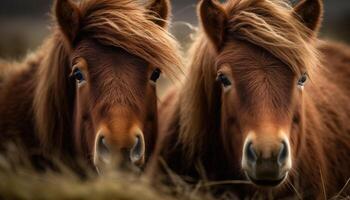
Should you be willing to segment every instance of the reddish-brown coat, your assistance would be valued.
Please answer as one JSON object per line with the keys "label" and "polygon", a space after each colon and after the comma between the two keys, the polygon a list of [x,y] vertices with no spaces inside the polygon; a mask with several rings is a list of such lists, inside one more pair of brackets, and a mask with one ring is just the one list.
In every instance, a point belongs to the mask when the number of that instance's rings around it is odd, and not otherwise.
{"label": "reddish-brown coat", "polygon": [[[169,16],[169,0],[153,0],[147,8],[138,3],[126,0],[93,0],[85,1],[77,5],[69,0],[57,0],[54,8],[55,24],[52,35],[45,41],[41,48],[20,64],[1,64],[0,77],[0,142],[3,150],[9,142],[18,142],[24,146],[27,153],[31,156],[36,155],[50,158],[57,156],[73,163],[82,158],[91,162],[92,150],[95,140],[97,126],[102,124],[108,128],[110,132],[111,143],[118,141],[119,147],[129,146],[130,140],[123,136],[129,133],[135,124],[139,125],[145,136],[147,158],[153,149],[157,128],[157,100],[155,87],[149,81],[152,71],[157,68],[171,77],[177,77],[176,73],[182,65],[181,60],[177,53],[177,45],[168,32],[159,23],[164,26]],[[73,68],[78,62],[83,72],[88,86],[81,89],[77,86],[77,81],[71,76]]]}
{"label": "reddish-brown coat", "polygon": [[[228,1],[225,5],[214,4],[210,7],[200,9],[201,13],[201,20],[208,20],[202,16],[219,17],[218,21],[227,21],[225,39],[216,39],[221,34],[221,27],[211,23],[216,20],[203,21],[204,30],[202,29],[190,52],[189,74],[181,89],[171,91],[160,109],[160,130],[156,156],[162,156],[170,168],[181,175],[194,178],[194,182],[202,179],[214,181],[246,179],[241,167],[243,142],[249,129],[258,130],[263,122],[269,122],[273,127],[286,127],[292,150],[293,167],[285,184],[271,190],[259,189],[253,186],[236,184],[213,187],[214,193],[233,192],[242,199],[259,192],[267,196],[269,191],[277,198],[296,195],[290,185],[293,184],[303,199],[322,199],[325,191],[328,198],[338,193],[350,175],[350,128],[349,124],[350,114],[350,48],[344,45],[319,41],[315,38],[322,18],[322,5],[320,0],[307,0],[298,5],[295,13],[283,6],[273,4],[269,1],[254,0]],[[232,89],[224,94],[221,85],[215,79],[217,75],[228,64],[225,74],[232,78]],[[296,86],[298,79],[305,70],[309,73],[310,79],[302,92]],[[295,14],[312,20],[298,22]],[[303,9],[303,5],[308,5],[311,1],[311,9]],[[209,5],[207,0],[202,0],[200,5]],[[228,20],[221,20],[221,16],[227,16]],[[220,28],[216,33],[215,26]],[[218,44],[222,40],[224,44]]]}

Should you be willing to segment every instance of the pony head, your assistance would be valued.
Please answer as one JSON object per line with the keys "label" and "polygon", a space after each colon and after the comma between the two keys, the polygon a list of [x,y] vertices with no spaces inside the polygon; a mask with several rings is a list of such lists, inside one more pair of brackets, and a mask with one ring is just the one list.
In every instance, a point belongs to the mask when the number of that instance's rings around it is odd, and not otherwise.
{"label": "pony head", "polygon": [[[156,82],[162,72],[170,76],[174,75],[181,62],[177,54],[177,47],[176,43],[166,30],[167,22],[169,15],[170,4],[168,0],[154,0],[145,5],[130,0],[90,0],[76,4],[69,0],[57,0],[54,6],[54,11],[57,24],[55,38],[60,43],[59,48],[53,50],[62,66],[51,66],[42,70],[41,76],[46,78],[40,81],[36,103],[38,108],[37,119],[44,119],[37,122],[43,143],[49,144],[54,136],[50,137],[44,131],[60,134],[54,130],[55,122],[45,124],[45,120],[56,121],[48,119],[49,112],[43,105],[52,105],[57,106],[66,102],[72,113],[72,130],[78,151],[89,159],[100,171],[121,159],[138,166],[142,166],[153,147],[157,128],[157,107]],[[65,91],[59,91],[64,84],[72,92]],[[58,119],[65,117],[68,113],[57,113]],[[61,101],[57,100],[62,96],[67,96]]]}
{"label": "pony head", "polygon": [[302,1],[294,8],[282,1],[256,0],[243,0],[229,1],[225,4],[221,4],[213,0],[203,0],[199,6],[199,11],[205,39],[213,49],[212,54],[214,67],[209,65],[214,82],[212,88],[220,88],[221,105],[221,139],[228,163],[232,161],[231,166],[240,166],[246,177],[256,185],[266,187],[278,186],[286,180],[293,167],[293,161],[297,157],[303,142],[304,124],[304,91],[309,79],[312,75],[312,69],[318,66],[317,53],[313,45],[319,28],[322,15],[322,4],[320,0],[308,0]]}

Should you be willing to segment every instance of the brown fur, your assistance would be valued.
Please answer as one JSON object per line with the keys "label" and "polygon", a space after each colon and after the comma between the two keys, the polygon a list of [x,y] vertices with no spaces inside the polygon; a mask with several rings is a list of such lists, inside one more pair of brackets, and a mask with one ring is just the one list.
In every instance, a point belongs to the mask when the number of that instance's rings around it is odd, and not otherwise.
{"label": "brown fur", "polygon": [[[316,36],[322,12],[317,10],[313,14],[314,21],[306,22],[298,17],[300,13],[294,13],[292,8],[280,1],[242,0],[238,1],[229,1],[211,13],[201,14],[203,20],[208,20],[202,16],[215,17],[221,9],[226,13],[219,16],[227,16],[225,27],[226,32],[223,39],[213,40],[213,34],[220,34],[220,30],[213,30],[215,26],[209,31],[207,25],[213,25],[208,21],[202,22],[203,27],[189,53],[190,58],[188,76],[180,91],[172,91],[161,107],[160,118],[165,120],[160,125],[160,133],[157,150],[166,161],[170,168],[182,175],[191,177],[197,180],[207,178],[211,181],[238,179],[246,179],[241,167],[241,158],[244,139],[249,129],[266,131],[268,126],[272,130],[277,127],[288,127],[292,152],[293,168],[286,183],[272,190],[266,190],[252,186],[237,185],[217,187],[216,192],[228,191],[236,193],[241,198],[258,193],[265,195],[270,191],[276,198],[296,195],[290,186],[292,183],[296,187],[303,199],[323,198],[323,191],[329,197],[335,195],[350,177],[349,170],[350,133],[349,120],[350,107],[348,103],[350,96],[350,47],[316,40]],[[216,78],[218,72],[227,74],[232,82],[232,89],[225,94]],[[302,93],[295,87],[299,76],[306,71],[311,79]],[[273,132],[259,134],[263,139],[276,137]],[[261,148],[266,148],[267,143],[260,142]],[[206,5],[208,1],[204,0],[200,5]],[[223,40],[224,44],[213,43]],[[212,11],[209,7],[203,11]],[[323,6],[317,6],[320,10]],[[310,12],[304,16],[309,16]]]}
{"label": "brown fur", "polygon": [[157,18],[157,19],[153,21],[159,25],[159,26],[163,27],[167,27],[168,25],[168,21],[170,17],[169,9],[163,9],[170,7],[170,3],[171,4],[169,0],[152,0],[146,7],[150,10],[151,14],[156,16]]}
{"label": "brown fur", "polygon": [[[139,123],[146,137],[147,147],[152,148],[154,139],[153,135],[157,129],[156,101],[157,101],[155,88],[149,82],[150,73],[157,67],[170,77],[176,78],[178,70],[181,66],[181,61],[178,56],[176,43],[166,30],[155,23],[160,20],[141,5],[130,0],[93,0],[83,1],[76,5],[67,0],[58,0],[55,5],[55,14],[58,25],[53,28],[53,32],[36,53],[22,63],[14,66],[21,66],[19,70],[12,70],[13,65],[2,67],[0,77],[5,77],[3,82],[0,86],[0,134],[2,146],[11,141],[19,142],[24,144],[29,154],[49,156],[56,155],[74,160],[78,154],[90,160],[97,126],[102,124],[115,125],[114,117],[118,117],[115,110],[129,114],[121,124]],[[72,75],[72,68],[82,58],[86,63],[85,69],[88,85],[80,89]],[[119,125],[109,128],[111,141],[118,140],[120,133],[127,134]]]}
{"label": "brown fur", "polygon": [[313,30],[317,33],[319,31],[321,24],[321,19],[323,16],[323,5],[321,1],[322,0],[302,0],[294,9],[296,14],[298,12],[298,16],[303,22],[306,26],[308,29]]}

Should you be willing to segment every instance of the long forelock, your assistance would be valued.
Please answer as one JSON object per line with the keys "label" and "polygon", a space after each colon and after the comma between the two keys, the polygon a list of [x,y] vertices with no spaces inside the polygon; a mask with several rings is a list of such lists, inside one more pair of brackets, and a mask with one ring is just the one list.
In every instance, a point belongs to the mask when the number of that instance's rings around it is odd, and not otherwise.
{"label": "long forelock", "polygon": [[83,1],[80,5],[82,23],[81,26],[81,32],[96,40],[102,44],[108,46],[112,46],[121,48],[130,53],[143,59],[152,65],[152,66],[160,69],[171,78],[175,79],[179,79],[179,75],[182,71],[182,62],[179,56],[177,43],[173,37],[163,28],[153,22],[158,19],[145,9],[144,5],[130,0],[91,0],[89,1]]}
{"label": "long forelock", "polygon": [[298,75],[307,72],[311,73],[313,69],[319,65],[318,53],[313,44],[314,40],[310,35],[313,35],[312,31],[308,29],[297,19],[292,7],[283,0],[239,0],[237,1],[231,1],[226,5],[226,9],[229,14],[228,26],[229,34],[237,38],[261,47],[268,51],[290,67],[292,71]]}

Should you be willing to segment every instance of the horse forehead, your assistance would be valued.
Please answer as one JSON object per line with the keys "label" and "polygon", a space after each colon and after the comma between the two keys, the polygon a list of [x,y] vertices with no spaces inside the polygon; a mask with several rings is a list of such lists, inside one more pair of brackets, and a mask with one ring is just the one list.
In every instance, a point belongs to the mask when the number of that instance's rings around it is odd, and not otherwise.
{"label": "horse forehead", "polygon": [[242,110],[249,111],[248,113],[268,113],[279,118],[283,118],[290,111],[290,107],[293,100],[293,92],[296,85],[294,73],[287,67],[277,61],[263,61],[265,60],[256,61],[250,59],[232,66],[232,72],[237,95],[238,97],[240,106]]}
{"label": "horse forehead", "polygon": [[[267,50],[257,45],[242,40],[234,39],[229,39],[218,58],[218,63],[223,64],[226,62],[230,63],[234,70],[241,70],[246,69],[260,67],[260,68],[268,66],[278,66],[288,68],[283,62]],[[243,69],[240,68],[243,67]]]}
{"label": "horse forehead", "polygon": [[88,40],[86,40],[79,43],[74,53],[74,57],[82,57],[87,60],[90,94],[92,98],[92,104],[97,105],[99,101],[104,104],[113,105],[119,104],[123,105],[132,106],[135,110],[139,109],[141,98],[145,96],[148,78],[149,64],[142,59],[127,52],[127,51],[120,48],[104,46],[96,42]]}
{"label": "horse forehead", "polygon": [[243,81],[246,85],[250,85],[254,83],[259,83],[260,86],[277,86],[282,84],[290,83],[294,76],[293,71],[285,64],[283,62],[268,51],[256,45],[243,41],[235,39],[231,39],[225,47],[223,51],[219,56],[217,61],[217,65],[221,65],[226,66],[228,63],[231,68],[235,81],[238,82]]}
{"label": "horse forehead", "polygon": [[102,65],[106,67],[111,66],[115,67],[127,65],[130,66],[143,67],[147,67],[148,65],[146,61],[130,53],[126,50],[121,48],[110,46],[103,45],[93,40],[89,39],[85,39],[80,42],[77,46],[73,55],[73,57],[83,57],[88,60],[88,64],[95,65],[89,67],[93,67],[97,65],[100,66]]}
{"label": "horse forehead", "polygon": [[294,84],[294,75],[287,73],[282,70],[279,70],[275,68],[259,69],[253,69],[238,73],[234,75],[234,81],[236,85],[237,93],[245,103],[249,103],[254,104],[261,105],[261,103],[269,103],[275,106],[279,106],[281,104],[285,104],[287,100],[291,98],[292,93]]}

